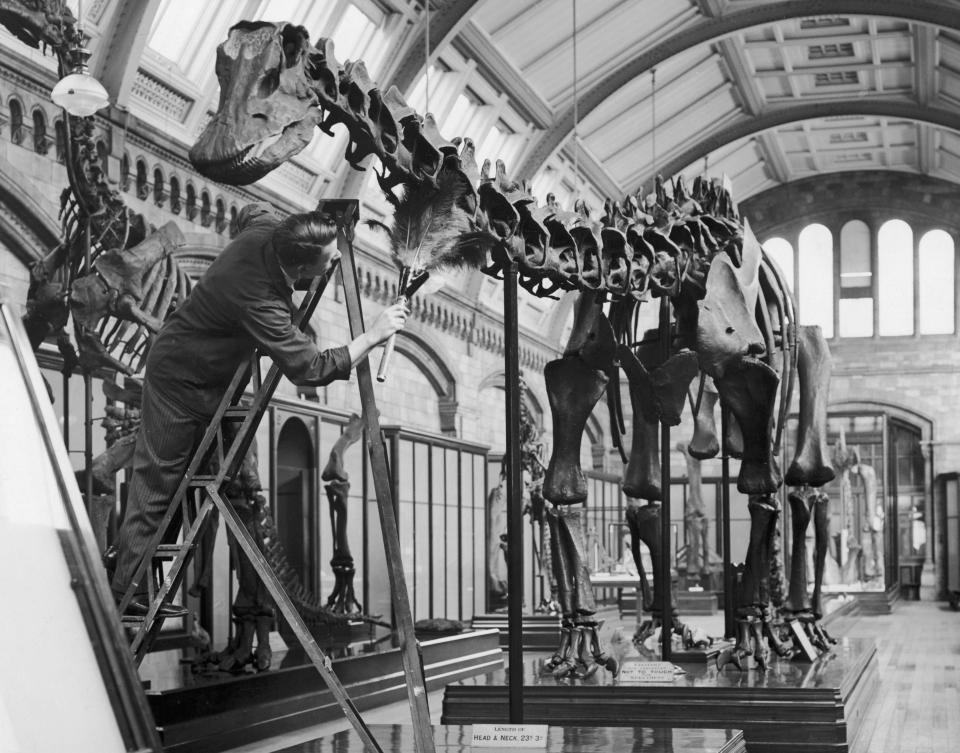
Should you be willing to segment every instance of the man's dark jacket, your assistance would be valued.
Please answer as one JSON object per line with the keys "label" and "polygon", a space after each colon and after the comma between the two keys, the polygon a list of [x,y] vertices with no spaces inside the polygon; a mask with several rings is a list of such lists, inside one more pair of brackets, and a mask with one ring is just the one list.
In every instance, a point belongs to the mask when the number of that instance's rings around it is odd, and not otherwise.
{"label": "man's dark jacket", "polygon": [[293,325],[292,316],[296,308],[291,296],[292,290],[278,262],[271,239],[278,220],[264,216],[250,225],[227,246],[210,266],[182,306],[170,317],[152,343],[146,366],[146,377],[150,388],[158,390],[189,413],[204,419],[214,413],[237,367],[247,359],[255,346],[275,361],[285,376],[296,384],[320,386],[334,380],[349,378],[351,363],[347,346],[320,351],[312,339]]}

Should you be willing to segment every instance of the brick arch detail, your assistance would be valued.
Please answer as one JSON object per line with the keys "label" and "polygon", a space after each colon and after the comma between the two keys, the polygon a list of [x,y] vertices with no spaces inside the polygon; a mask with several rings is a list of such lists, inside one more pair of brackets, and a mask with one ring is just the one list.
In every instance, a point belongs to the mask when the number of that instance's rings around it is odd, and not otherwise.
{"label": "brick arch detail", "polygon": [[413,362],[425,377],[437,395],[441,433],[451,436],[457,436],[457,418],[459,414],[459,406],[457,398],[457,380],[452,370],[439,354],[440,350],[421,335],[402,330],[396,336],[395,349]]}

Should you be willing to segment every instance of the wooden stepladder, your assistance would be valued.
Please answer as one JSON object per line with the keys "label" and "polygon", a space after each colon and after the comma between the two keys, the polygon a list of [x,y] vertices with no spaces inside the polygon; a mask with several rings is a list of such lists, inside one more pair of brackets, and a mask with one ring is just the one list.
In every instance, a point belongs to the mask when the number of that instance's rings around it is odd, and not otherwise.
{"label": "wooden stepladder", "polygon": [[[146,576],[150,607],[143,617],[122,616],[123,623],[135,633],[131,646],[138,666],[158,635],[163,620],[158,611],[178,591],[214,508],[219,511],[231,534],[250,561],[307,654],[369,751],[383,753],[334,671],[331,662],[311,634],[277,576],[233,508],[220,492],[222,484],[237,472],[282,375],[274,363],[265,377],[261,377],[258,352],[238,368],[190,461],[188,468],[118,608],[122,615]],[[414,634],[413,621],[402,564],[399,537],[384,443],[378,417],[369,362],[365,356],[356,366],[376,496],[379,508],[397,630],[406,677],[417,753],[433,753],[434,745],[420,650]],[[358,203],[352,200],[322,201],[319,208],[334,214],[338,223],[338,244],[342,258],[340,265],[352,337],[364,332],[352,243]],[[335,269],[324,278],[315,278],[292,321],[303,330],[314,312]],[[253,399],[244,401],[244,391],[252,377]],[[182,521],[183,532],[177,544],[166,543],[174,538]],[[162,573],[162,579],[153,577],[153,572]]]}

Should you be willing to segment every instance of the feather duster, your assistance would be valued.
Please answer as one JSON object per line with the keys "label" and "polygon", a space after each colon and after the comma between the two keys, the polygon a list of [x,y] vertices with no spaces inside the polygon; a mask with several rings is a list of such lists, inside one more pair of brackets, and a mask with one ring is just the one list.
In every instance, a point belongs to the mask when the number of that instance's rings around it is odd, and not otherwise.
{"label": "feather duster", "polygon": [[475,215],[463,208],[468,196],[475,194],[475,190],[459,167],[443,169],[438,176],[436,189],[425,182],[415,186],[407,184],[398,202],[390,235],[393,259],[399,269],[408,268],[415,272],[483,266],[486,248],[476,242],[475,233],[477,229]]}
{"label": "feather duster", "polygon": [[[469,267],[480,268],[486,261],[488,249],[496,239],[478,227],[476,189],[461,166],[460,157],[452,155],[447,157],[434,186],[427,182],[403,184],[401,196],[396,197],[393,226],[389,230],[393,260],[399,270],[398,301],[406,302],[425,281],[431,272]],[[385,380],[387,364],[395,342],[392,336],[386,344],[377,377],[380,382]],[[472,159],[472,144],[464,149],[465,155]],[[382,223],[369,223],[382,227]]]}

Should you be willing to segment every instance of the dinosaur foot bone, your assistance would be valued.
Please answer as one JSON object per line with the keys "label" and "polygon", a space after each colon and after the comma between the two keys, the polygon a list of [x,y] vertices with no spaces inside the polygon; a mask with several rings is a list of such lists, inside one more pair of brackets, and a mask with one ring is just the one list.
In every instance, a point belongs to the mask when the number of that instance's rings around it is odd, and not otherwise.
{"label": "dinosaur foot bone", "polygon": [[616,677],[620,668],[619,662],[601,649],[597,630],[601,624],[589,618],[575,622],[565,618],[561,627],[561,640],[557,651],[543,666],[542,674],[552,674],[557,680],[570,679],[586,680],[590,678],[602,667]]}
{"label": "dinosaur foot bone", "polygon": [[739,617],[737,627],[737,640],[733,646],[724,650],[717,656],[716,663],[718,671],[722,671],[728,664],[732,664],[740,671],[750,670],[754,661],[757,669],[764,672],[768,665],[769,651],[763,639],[763,624],[758,616],[750,615]]}
{"label": "dinosaur foot bone", "polygon": [[798,623],[815,649],[820,653],[825,653],[831,650],[831,647],[837,643],[836,639],[832,637],[820,621],[820,617],[812,611],[807,610],[791,614],[790,619]]}

